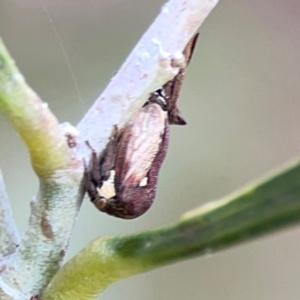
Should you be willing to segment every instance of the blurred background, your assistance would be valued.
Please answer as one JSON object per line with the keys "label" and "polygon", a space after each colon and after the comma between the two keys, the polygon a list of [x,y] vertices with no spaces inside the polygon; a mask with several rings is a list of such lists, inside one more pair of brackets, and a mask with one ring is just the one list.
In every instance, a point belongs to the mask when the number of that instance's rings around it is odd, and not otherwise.
{"label": "blurred background", "polygon": [[[94,238],[104,235],[133,233],[175,222],[185,212],[211,200],[221,197],[279,166],[299,154],[300,144],[300,97],[300,2],[296,0],[251,0],[227,0],[220,3],[201,28],[201,35],[181,93],[180,108],[188,123],[185,127],[172,127],[169,151],[160,174],[157,198],[150,211],[139,219],[128,221],[116,219],[99,212],[85,199],[71,241],[67,259],[75,254]],[[0,35],[29,83],[49,105],[61,122],[68,121],[75,126],[120,66],[140,37],[154,19],[165,1],[159,0],[84,0],[0,0]],[[182,262],[118,282],[105,291],[101,299],[144,300],[161,299],[250,300],[254,299],[271,300],[287,299],[300,300],[300,227],[297,226],[215,254]],[[23,232],[28,221],[30,200],[37,190],[37,181],[30,166],[28,154],[21,140],[4,118],[0,115],[0,160],[18,228]]]}

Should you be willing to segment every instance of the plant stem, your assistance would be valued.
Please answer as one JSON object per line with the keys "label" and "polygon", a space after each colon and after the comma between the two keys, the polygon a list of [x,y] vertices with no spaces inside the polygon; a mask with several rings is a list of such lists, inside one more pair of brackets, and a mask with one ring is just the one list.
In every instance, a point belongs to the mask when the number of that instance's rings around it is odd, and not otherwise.
{"label": "plant stem", "polygon": [[21,136],[26,144],[30,153],[33,167],[37,174],[42,177],[47,176],[53,172],[69,163],[71,158],[65,138],[60,130],[58,121],[49,109],[46,103],[43,103],[36,93],[27,85],[22,75],[17,68],[13,60],[10,56],[0,38],[0,110],[14,127]]}

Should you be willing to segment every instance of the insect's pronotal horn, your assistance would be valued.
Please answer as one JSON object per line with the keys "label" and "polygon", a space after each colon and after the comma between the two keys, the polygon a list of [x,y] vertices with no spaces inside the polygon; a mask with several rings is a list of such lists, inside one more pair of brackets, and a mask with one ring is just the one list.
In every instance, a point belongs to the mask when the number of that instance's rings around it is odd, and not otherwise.
{"label": "insect's pronotal horn", "polygon": [[176,108],[174,109],[173,110],[169,112],[169,122],[170,124],[179,125],[186,125],[187,123],[183,117],[182,116],[180,111]]}

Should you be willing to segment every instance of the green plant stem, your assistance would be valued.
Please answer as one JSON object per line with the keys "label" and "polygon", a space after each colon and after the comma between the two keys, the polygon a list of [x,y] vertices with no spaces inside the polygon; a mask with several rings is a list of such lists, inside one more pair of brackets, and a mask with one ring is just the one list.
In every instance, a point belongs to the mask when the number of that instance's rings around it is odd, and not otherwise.
{"label": "green plant stem", "polygon": [[211,202],[191,212],[184,215],[178,223],[168,226],[134,235],[124,236],[106,237],[94,240],[77,255],[64,265],[54,277],[45,291],[42,300],[64,300],[75,299],[79,300],[94,299],[110,284],[120,279],[184,259],[209,253],[210,254],[228,247],[254,238],[300,221],[300,162],[297,161],[269,177],[242,189],[238,192],[218,201]]}
{"label": "green plant stem", "polygon": [[10,56],[0,38],[0,110],[14,127],[24,140],[30,153],[33,167],[38,175],[42,177],[47,176],[56,170],[66,165],[70,160],[69,150],[65,138],[59,128],[58,121],[50,111],[46,103],[43,103],[36,93],[27,85],[22,75],[17,68],[13,60]]}

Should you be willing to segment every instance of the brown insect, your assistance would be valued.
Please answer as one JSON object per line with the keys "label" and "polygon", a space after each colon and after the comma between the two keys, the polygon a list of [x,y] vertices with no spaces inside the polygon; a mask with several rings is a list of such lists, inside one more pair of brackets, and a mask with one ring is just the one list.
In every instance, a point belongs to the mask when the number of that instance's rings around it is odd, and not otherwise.
{"label": "brown insect", "polygon": [[[85,165],[85,188],[91,200],[98,209],[110,215],[126,219],[133,219],[145,213],[151,206],[155,197],[159,171],[166,154],[169,138],[169,124],[174,124],[183,125],[187,123],[181,116],[177,106],[177,102],[183,79],[186,67],[185,65],[174,78],[168,82],[160,89],[151,94],[147,102],[125,126],[119,135],[116,126],[112,134],[106,149],[99,160],[94,150],[88,145],[92,151],[92,167],[90,171]],[[183,52],[186,59],[186,66],[190,60],[199,34],[196,34],[188,44]]]}

